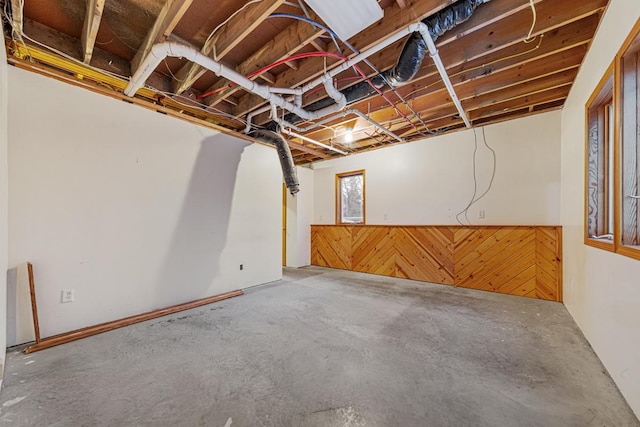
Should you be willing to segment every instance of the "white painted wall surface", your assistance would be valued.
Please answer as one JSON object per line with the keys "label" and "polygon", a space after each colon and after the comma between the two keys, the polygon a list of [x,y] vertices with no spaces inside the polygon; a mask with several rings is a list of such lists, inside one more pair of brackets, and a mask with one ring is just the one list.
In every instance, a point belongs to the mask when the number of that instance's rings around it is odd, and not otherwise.
{"label": "white painted wall surface", "polygon": [[296,169],[300,185],[300,192],[294,197],[287,193],[287,226],[286,265],[292,267],[302,267],[310,265],[310,244],[311,240],[310,229],[310,225],[313,220],[314,178],[314,171],[306,167],[297,167]]}
{"label": "white painted wall surface", "polygon": [[[456,224],[456,214],[465,208],[473,194],[472,158],[474,147],[474,133],[469,130],[314,164],[315,175],[314,224],[335,224],[335,174],[362,169],[366,170],[366,220],[368,224]],[[491,191],[469,210],[469,220],[475,225],[557,225],[560,221],[560,112],[555,111],[489,126],[485,130],[487,143],[496,151],[497,165],[494,182]],[[493,164],[490,153],[482,143],[482,131],[478,129],[478,194],[482,193],[489,183]],[[478,219],[478,210],[485,210],[485,219]]]}
{"label": "white painted wall surface", "polygon": [[[6,52],[4,43],[0,43],[0,85],[0,387],[3,376],[6,342],[6,274],[8,267],[8,171],[7,162],[8,140],[7,126],[8,104],[8,70]],[[0,23],[0,33],[4,34],[2,21]]]}
{"label": "white painted wall surface", "polygon": [[[9,256],[10,266],[30,260],[34,265],[42,337],[167,306],[279,279],[281,275],[280,248],[281,241],[281,173],[275,150],[228,136],[126,103],[12,67],[9,71]],[[75,302],[60,303],[62,289],[75,289]]]}
{"label": "white painted wall surface", "polygon": [[585,246],[583,242],[584,212],[584,108],[586,102],[640,15],[640,2],[636,0],[611,0],[591,47],[562,112],[562,213],[564,262],[564,296],[565,304],[637,415],[640,415],[640,262],[623,256]]}

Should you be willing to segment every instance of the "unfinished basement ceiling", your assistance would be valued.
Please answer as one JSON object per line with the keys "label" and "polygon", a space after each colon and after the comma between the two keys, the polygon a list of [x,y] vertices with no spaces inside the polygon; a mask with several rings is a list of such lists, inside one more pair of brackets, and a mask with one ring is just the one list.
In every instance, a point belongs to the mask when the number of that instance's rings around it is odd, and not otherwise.
{"label": "unfinished basement ceiling", "polygon": [[[353,58],[355,49],[363,52],[402,29],[461,3],[443,0],[379,0],[385,17],[346,41],[334,40],[322,26],[326,25],[305,2],[277,0],[2,0],[10,63],[171,114],[245,134],[247,115],[265,108],[269,102],[184,59],[169,57],[162,61],[133,100],[125,97],[122,91],[154,43],[167,40],[189,45],[262,85],[283,88],[297,88],[345,62],[335,54]],[[562,107],[609,0],[474,0],[476,7],[471,17],[438,37],[435,44],[466,115],[474,126],[510,119]],[[465,126],[433,62],[427,53],[415,77],[392,88],[385,84],[345,108],[358,110],[364,114],[340,116],[303,133],[306,140],[285,134],[297,165],[357,152],[453,131]],[[374,81],[377,74],[394,68],[405,43],[405,37],[358,64],[364,75]],[[350,68],[334,76],[333,82],[340,91],[367,84],[362,75]],[[321,84],[301,97],[301,105],[307,108],[328,95]],[[251,115],[251,126],[277,129],[268,111]],[[371,124],[372,120],[399,137],[395,138]],[[311,122],[295,121],[297,127],[308,128]],[[307,139],[315,140],[338,151],[315,145]],[[288,112],[277,110],[279,118]]]}

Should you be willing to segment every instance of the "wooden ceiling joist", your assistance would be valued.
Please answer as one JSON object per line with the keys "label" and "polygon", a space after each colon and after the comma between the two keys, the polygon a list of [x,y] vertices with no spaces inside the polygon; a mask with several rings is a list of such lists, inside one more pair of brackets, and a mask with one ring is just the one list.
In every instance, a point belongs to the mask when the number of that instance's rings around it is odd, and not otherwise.
{"label": "wooden ceiling joist", "polygon": [[323,159],[328,159],[332,156],[321,151],[312,148],[302,144],[303,143],[298,143],[288,139],[288,145],[293,149],[306,153],[314,155],[316,157]]}
{"label": "wooden ceiling joist", "polygon": [[[284,0],[264,0],[257,3],[251,4],[243,13],[239,13],[234,16],[224,25],[206,42],[201,51],[205,55],[211,56],[216,60],[221,60],[249,34],[254,30],[272,13],[286,1]],[[173,83],[173,91],[178,94],[183,92],[195,82],[200,77],[207,71],[200,66],[193,63],[187,63],[180,69]]]}
{"label": "wooden ceiling joist", "polygon": [[[436,13],[454,1],[444,2],[440,0],[415,0],[408,3],[408,7],[403,9],[396,4],[385,10],[385,15],[377,24],[362,32],[350,39],[350,43],[359,50],[363,51],[385,39],[392,33],[400,30],[410,24]],[[324,58],[310,58],[303,61],[299,70],[295,72],[289,70],[282,73],[275,84],[279,87],[294,87],[309,81],[324,73],[325,63],[335,64],[336,60],[326,62]],[[261,106],[265,102],[259,97],[251,93],[241,98],[239,105],[232,110],[234,115],[243,115]],[[334,46],[330,46],[329,52],[338,53]],[[353,56],[356,54],[350,54],[346,56]]]}
{"label": "wooden ceiling joist", "polygon": [[83,56],[83,62],[89,64],[91,61],[97,35],[100,25],[105,4],[105,0],[86,0],[86,12],[81,39]]}
{"label": "wooden ceiling joist", "polygon": [[[459,63],[448,70],[451,80],[454,85],[474,80],[495,73],[526,64],[530,62],[580,46],[585,49],[597,27],[599,20],[599,16],[594,14],[583,19],[545,33],[543,39],[533,44],[518,43],[514,44],[509,43],[507,47],[471,61],[465,62],[461,56],[461,52],[464,48],[463,39],[441,47],[440,52],[442,59],[451,63]],[[412,82],[397,89],[398,93],[409,100],[413,98],[418,94],[424,95],[435,90],[442,90],[444,87],[436,70],[431,64],[427,64],[415,78]],[[386,108],[393,114],[393,108],[389,106],[383,98],[376,96],[365,101],[360,102],[352,107],[359,108],[365,108],[370,111]],[[268,114],[255,116],[254,122],[261,125],[270,120]],[[321,93],[305,98],[305,106],[325,96]],[[389,93],[389,98],[396,99],[393,93]]]}
{"label": "wooden ceiling joist", "polygon": [[[123,100],[122,87],[135,72],[154,44],[168,39],[196,46],[204,53],[245,75],[266,69],[250,78],[268,85],[291,88],[298,87],[341,63],[338,58],[290,58],[297,53],[325,51],[351,57],[356,54],[323,38],[325,31],[309,23],[294,3],[281,0],[225,0],[216,8],[211,8],[207,0],[163,0],[111,3],[104,0],[79,0],[80,14],[85,14],[82,3],[88,2],[83,28],[77,25],[78,8],[56,0],[43,0],[28,3],[22,16],[24,0],[0,0],[13,8],[12,61],[27,68],[28,46],[32,53],[30,60],[64,75],[65,82],[79,78],[80,85],[101,93],[111,91]],[[475,125],[485,125],[554,109],[563,105],[609,0],[492,0],[479,6],[471,17],[439,37],[436,41],[440,56],[465,111]],[[173,58],[166,61],[152,74],[132,101],[164,113],[217,123],[240,133],[243,128],[243,115],[265,104],[264,100],[196,65]],[[375,94],[348,105],[410,142],[429,135],[428,129],[452,132],[465,127],[432,61],[426,56],[420,69],[411,81],[392,90],[385,87],[386,98]],[[378,3],[384,10],[384,18],[348,40],[358,51],[364,51],[409,25],[436,13],[461,0],[386,0]],[[306,137],[328,144],[336,141],[333,126],[356,127],[356,142],[345,146],[351,152],[375,149],[397,142],[353,117],[337,117],[333,121],[305,133]],[[400,40],[368,58],[374,66],[362,65],[362,70],[370,77],[395,67],[405,41]],[[333,158],[338,154],[293,138],[288,141],[296,164]],[[96,43],[103,7],[110,29],[126,37],[136,48],[125,49],[120,41]],[[350,69],[335,76],[337,89],[344,90],[365,80]],[[304,95],[302,105],[307,106],[327,96],[323,87]],[[288,21],[289,17],[263,22],[274,12],[299,15],[299,19]],[[524,43],[532,23],[532,2],[537,13],[532,42]],[[265,125],[272,120],[267,112],[253,117],[253,124]],[[22,46],[21,33],[36,41]],[[156,19],[140,19],[141,8]],[[310,9],[306,18],[322,22]],[[42,50],[39,43],[52,47],[52,51]],[[170,91],[185,94],[180,96],[166,95]],[[204,40],[216,24],[216,32]],[[276,61],[282,65],[264,69]],[[205,86],[210,95],[201,97]]]}
{"label": "wooden ceiling joist", "polygon": [[135,73],[139,66],[149,53],[154,44],[165,41],[177,25],[190,6],[193,0],[167,0],[155,21],[153,26],[146,36],[142,44],[136,53],[131,63],[132,76]]}

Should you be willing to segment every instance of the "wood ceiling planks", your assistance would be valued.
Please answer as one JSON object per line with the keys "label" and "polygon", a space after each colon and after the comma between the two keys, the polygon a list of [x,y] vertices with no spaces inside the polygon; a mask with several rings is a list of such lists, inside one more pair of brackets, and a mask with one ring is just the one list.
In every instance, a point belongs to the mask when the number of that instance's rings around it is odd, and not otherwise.
{"label": "wood ceiling planks", "polygon": [[[19,0],[0,0],[14,9],[12,23],[30,37],[95,67],[127,77],[134,73],[153,45],[168,38],[193,45],[245,75],[298,53],[321,51],[354,55],[342,42],[337,48],[322,28],[297,20],[289,22],[284,18],[266,20],[271,14],[284,12],[306,17],[296,3],[279,0],[245,1],[239,0],[130,0],[116,3],[112,0],[73,0],[56,6],[54,18],[47,18],[50,0],[27,5],[23,19]],[[436,45],[466,112],[477,125],[521,116],[562,106],[598,24],[607,0],[534,0],[538,17],[532,33],[537,38],[531,43],[522,43],[533,21],[529,0],[493,0],[479,6],[470,19],[439,37]],[[178,114],[209,118],[234,131],[243,131],[243,115],[265,104],[264,100],[243,90],[191,63],[172,58],[161,65],[146,84],[159,91],[151,101],[177,109]],[[462,123],[430,59],[425,57],[421,68],[413,80],[391,92],[387,88],[387,100],[377,95],[350,105],[410,141],[428,134],[425,124],[432,130],[446,131],[460,128]],[[454,0],[381,1],[385,18],[348,41],[359,50],[365,50],[397,31],[453,4]],[[292,61],[251,77],[276,86],[293,88],[320,75],[340,62],[336,59],[306,58]],[[292,138],[290,144],[297,163],[334,157],[338,154]],[[359,132],[357,141],[345,148],[351,152],[378,148],[394,142],[384,134]],[[377,69],[384,71],[394,67],[403,44],[403,40],[371,56],[370,60]],[[314,129],[305,135],[321,142],[336,143],[336,127],[353,125],[353,117],[345,117],[326,124],[332,129]],[[361,81],[350,69],[337,76],[339,89],[345,89]],[[304,96],[303,106],[327,97],[324,89]],[[271,120],[265,113],[254,118],[254,124],[265,125]],[[82,35],[78,33],[78,12],[85,13]],[[316,22],[320,19],[308,8],[308,18]],[[364,71],[371,77],[377,73],[363,64]],[[32,17],[38,18],[53,28],[31,21]],[[205,40],[220,23],[224,23],[209,40]],[[201,89],[214,93],[200,99]],[[180,98],[167,92],[183,93]],[[127,23],[125,16],[137,17]],[[174,29],[187,40],[176,37]],[[237,119],[223,118],[225,113]],[[66,70],[73,75],[73,66]]]}

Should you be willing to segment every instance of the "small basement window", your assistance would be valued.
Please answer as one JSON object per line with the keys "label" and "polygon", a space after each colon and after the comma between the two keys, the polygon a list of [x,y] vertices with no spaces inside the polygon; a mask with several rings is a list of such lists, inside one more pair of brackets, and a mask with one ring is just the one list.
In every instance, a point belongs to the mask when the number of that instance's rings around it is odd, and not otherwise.
{"label": "small basement window", "polygon": [[336,174],[336,207],[337,205],[336,220],[337,224],[365,224],[365,170]]}
{"label": "small basement window", "polygon": [[586,104],[586,152],[585,217],[585,243],[594,246],[609,250],[614,250],[613,242],[614,234],[614,129],[613,86],[613,66],[611,66]]}

